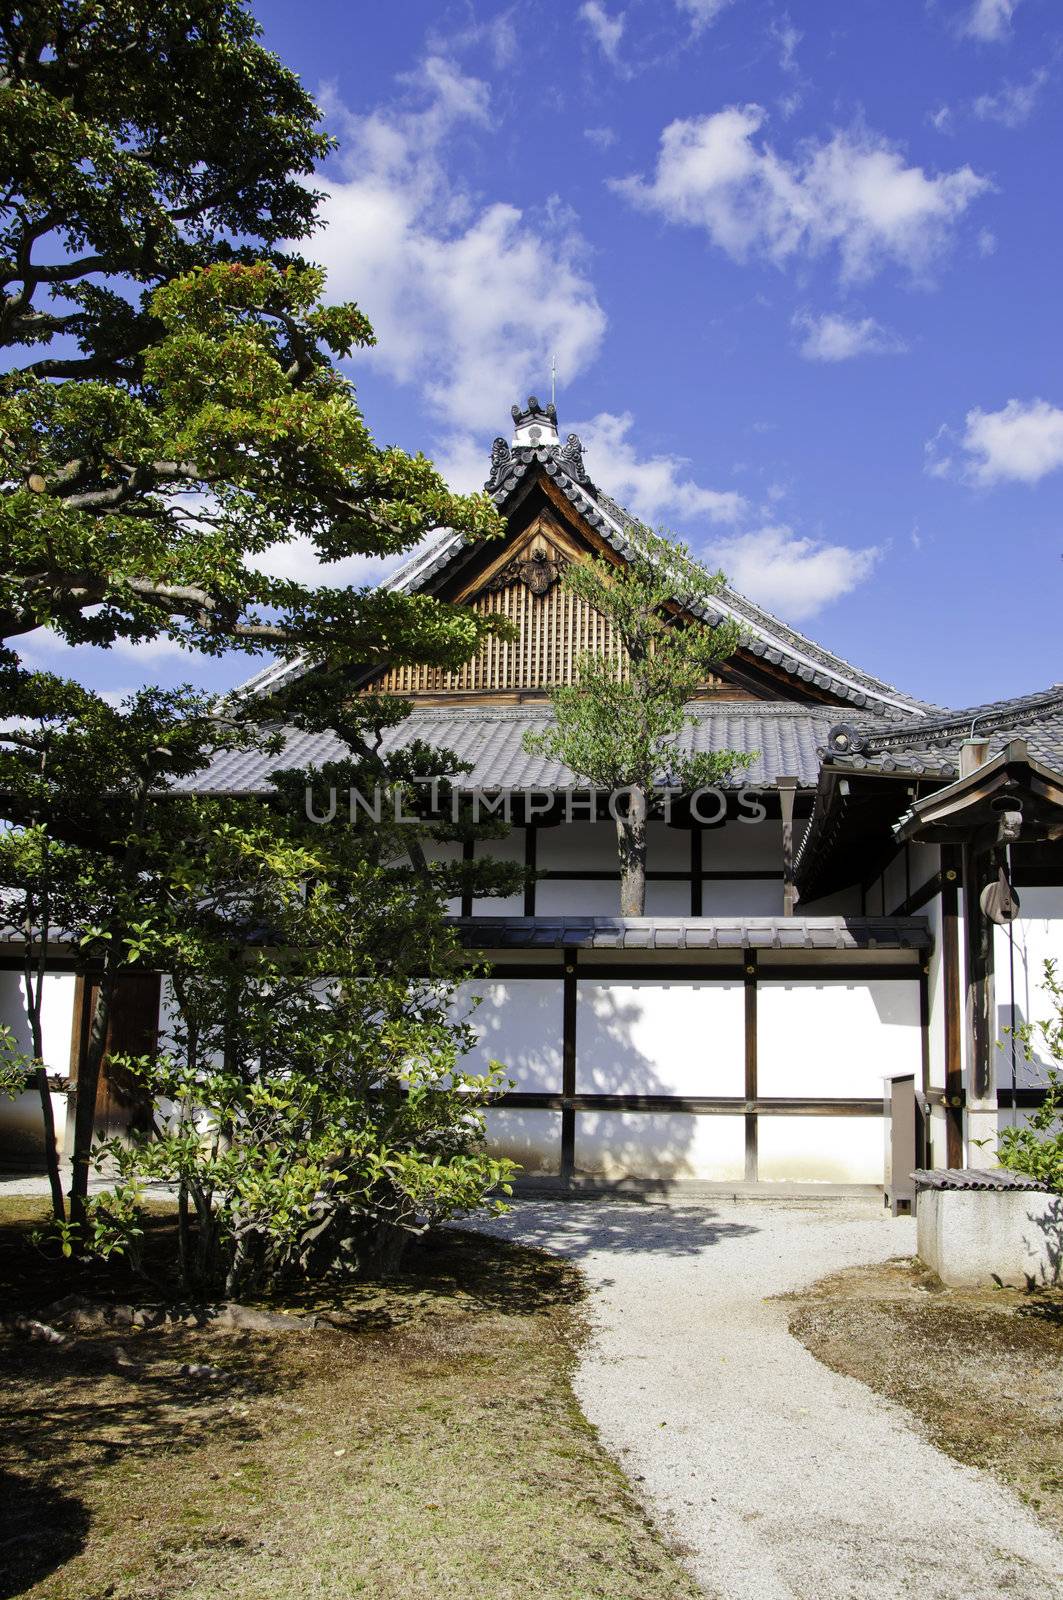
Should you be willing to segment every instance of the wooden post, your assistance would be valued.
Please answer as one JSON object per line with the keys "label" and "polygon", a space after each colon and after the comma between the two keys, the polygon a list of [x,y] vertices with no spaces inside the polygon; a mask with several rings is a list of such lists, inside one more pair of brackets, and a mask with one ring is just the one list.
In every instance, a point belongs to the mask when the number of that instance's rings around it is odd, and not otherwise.
{"label": "wooden post", "polygon": [[[757,1053],[757,959],[755,951],[748,949],[743,951],[744,974],[744,1041],[745,1045],[744,1064],[744,1094],[747,1102],[755,1102],[758,1092]],[[758,1182],[758,1119],[755,1111],[746,1110],[745,1119],[745,1182],[752,1183]]]}
{"label": "wooden post", "polygon": [[794,882],[793,821],[794,805],[798,780],[796,776],[777,776],[776,784],[779,794],[782,826],[783,892],[783,915],[793,916],[796,903],[796,890]]}
{"label": "wooden post", "polygon": [[690,916],[699,917],[703,915],[703,839],[701,828],[695,825],[691,829],[691,895]]}
{"label": "wooden post", "polygon": [[961,1028],[962,1009],[959,940],[959,906],[960,856],[955,846],[942,846],[942,953],[945,1043],[945,1084],[946,1160],[948,1167],[961,1167],[963,1163],[963,1091]]}
{"label": "wooden post", "polygon": [[[524,856],[525,869],[530,873],[535,871],[537,863],[537,846],[538,830],[526,821],[524,832],[525,851]],[[533,877],[525,882],[524,893],[523,915],[528,916],[535,916],[536,881]]]}
{"label": "wooden post", "polygon": [[561,1142],[561,1181],[566,1186],[571,1183],[574,1172],[575,1112],[571,1103],[576,1090],[577,951],[566,950],[564,956]]}

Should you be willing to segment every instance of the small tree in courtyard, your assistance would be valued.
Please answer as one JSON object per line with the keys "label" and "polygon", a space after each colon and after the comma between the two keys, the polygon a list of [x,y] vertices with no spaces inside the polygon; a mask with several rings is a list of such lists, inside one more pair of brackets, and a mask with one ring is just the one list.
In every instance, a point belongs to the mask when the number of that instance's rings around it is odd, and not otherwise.
{"label": "small tree in courtyard", "polygon": [[645,910],[647,824],[654,807],[654,789],[663,785],[686,792],[718,782],[752,758],[729,750],[706,753],[685,752],[680,743],[684,729],[697,724],[687,708],[715,664],[733,654],[739,638],[737,626],[723,623],[711,627],[690,614],[709,604],[725,582],[721,574],[712,574],[693,559],[687,548],[641,525],[631,531],[628,559],[619,565],[598,557],[567,567],[563,580],[567,587],[607,619],[627,658],[623,664],[615,657],[584,654],[577,663],[574,682],[551,692],[556,726],[540,734],[525,735],[528,750],[559,760],[595,788],[625,792],[625,804],[617,803],[617,834],[621,877],[620,910],[624,916],[642,916]]}
{"label": "small tree in courtyard", "polygon": [[421,747],[401,752],[385,766],[372,752],[383,707],[370,701],[342,715],[343,736],[354,754],[319,771],[278,772],[275,806],[237,806],[173,857],[170,872],[187,910],[159,929],[154,961],[169,974],[172,1000],[156,1056],[123,1064],[140,1079],[153,1102],[174,1108],[148,1133],[104,1147],[123,1178],[122,1194],[147,1177],[171,1181],[179,1192],[181,1274],[186,1288],[232,1295],[288,1272],[382,1269],[395,1265],[408,1238],[451,1216],[490,1206],[514,1168],[485,1150],[483,1105],[503,1084],[503,1068],[471,1072],[461,1062],[474,1039],[457,990],[476,971],[445,919],[445,900],[461,887],[467,892],[513,891],[522,869],[493,862],[442,864],[408,848],[413,829],[390,808],[337,812],[320,823],[306,799],[309,787],[371,794],[382,778],[403,793],[399,815],[412,816],[425,793],[415,780],[439,773],[440,756]]}

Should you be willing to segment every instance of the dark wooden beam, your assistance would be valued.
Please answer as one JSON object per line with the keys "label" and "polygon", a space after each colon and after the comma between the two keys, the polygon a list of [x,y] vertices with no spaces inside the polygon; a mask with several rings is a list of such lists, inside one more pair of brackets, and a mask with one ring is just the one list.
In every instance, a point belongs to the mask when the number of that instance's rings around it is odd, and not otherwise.
{"label": "dark wooden beam", "polygon": [[946,1124],[946,1165],[955,1168],[963,1165],[963,1089],[961,1027],[962,1013],[959,930],[960,853],[954,846],[942,848],[942,964],[943,968]]}
{"label": "dark wooden beam", "polygon": [[575,950],[566,952],[564,967],[563,988],[562,1092],[560,1175],[563,1183],[569,1183],[574,1175],[575,1113],[573,1102],[576,1094],[577,1040],[577,954]]}
{"label": "dark wooden beam", "polygon": [[783,915],[792,916],[796,905],[796,890],[794,880],[793,824],[794,804],[798,782],[797,776],[776,776],[776,787],[779,792],[782,828],[783,906]]}
{"label": "dark wooden beam", "polygon": [[[526,825],[524,831],[525,848],[524,861],[526,871],[530,874],[536,870],[538,829],[530,825]],[[523,915],[533,917],[536,913],[536,881],[534,877],[529,877],[525,885]]]}
{"label": "dark wooden beam", "polygon": [[[748,949],[743,952],[744,974],[744,1092],[747,1103],[756,1102],[758,1073],[757,1056],[757,957],[753,950]],[[745,1116],[745,1181],[752,1183],[758,1181],[758,1128],[756,1111],[748,1110]]]}

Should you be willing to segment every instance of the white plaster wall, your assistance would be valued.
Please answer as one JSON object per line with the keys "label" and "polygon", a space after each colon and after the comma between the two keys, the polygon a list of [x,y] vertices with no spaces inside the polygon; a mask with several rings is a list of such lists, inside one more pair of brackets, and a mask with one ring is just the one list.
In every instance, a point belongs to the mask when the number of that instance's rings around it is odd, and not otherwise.
{"label": "white plaster wall", "polygon": [[683,881],[648,881],[646,887],[646,914],[650,916],[674,916],[689,917],[691,913],[691,886],[689,880]]}
{"label": "white plaster wall", "polygon": [[881,1098],[885,1077],[912,1072],[919,1082],[922,1066],[918,987],[915,981],[870,979],[857,982],[763,981],[758,985],[758,1093],[766,1098]]}
{"label": "white plaster wall", "polygon": [[886,915],[893,915],[907,898],[907,875],[904,849],[900,849],[887,866],[884,873]]}
{"label": "white plaster wall", "polygon": [[770,1115],[758,1117],[758,1168],[760,1180],[764,1182],[800,1181],[805,1182],[882,1184],[884,1175],[884,1123],[881,1117],[835,1117]]}
{"label": "white plaster wall", "polygon": [[603,880],[589,880],[539,881],[536,885],[535,903],[537,916],[578,915],[619,916],[619,879],[613,881]]}
{"label": "white plaster wall", "polygon": [[[49,974],[45,979],[42,1013],[43,1051],[49,1072],[68,1076],[70,1069],[74,995],[76,979],[73,974]],[[36,1091],[31,1091],[13,1100],[0,1100],[0,1150],[7,1161],[21,1165],[38,1164],[42,1158],[43,1147],[40,1103]],[[25,1015],[23,978],[16,972],[0,972],[0,1022],[12,1028],[20,1048],[28,1052],[32,1049],[29,1026]],[[61,1152],[64,1145],[67,1102],[65,1094],[53,1093],[51,1099],[58,1148]]]}
{"label": "white plaster wall", "polygon": [[[435,861],[460,862],[462,858],[462,845],[457,842],[441,842],[422,836],[421,840],[426,858],[430,862]],[[461,910],[460,896],[446,901],[447,912],[451,915],[459,915]]]}
{"label": "white plaster wall", "polygon": [[652,871],[681,871],[689,874],[692,854],[690,830],[672,827],[662,821],[650,821],[647,831],[647,868]]}
{"label": "white plaster wall", "polygon": [[704,879],[702,889],[702,913],[704,917],[757,916],[781,916],[783,912],[783,886],[781,880],[732,880]]}
{"label": "white plaster wall", "polygon": [[539,829],[537,845],[537,867],[541,869],[607,871],[618,871],[617,837],[615,825],[611,822],[587,822],[573,821]]}
{"label": "white plaster wall", "polygon": [[577,986],[576,1083],[578,1093],[619,1093],[717,1096],[742,1095],[744,1079],[744,996],[740,983],[703,983],[693,980],[628,982],[579,980]]}
{"label": "white plaster wall", "polygon": [[503,1063],[516,1091],[558,1093],[562,1092],[562,983],[559,977],[525,979],[499,979],[471,982],[460,989],[456,1003],[456,1015],[464,1016],[472,996],[482,995],[482,1001],[469,1018],[478,1035],[478,1045],[462,1059],[466,1071],[486,1072],[492,1059]]}
{"label": "white plaster wall", "polygon": [[909,845],[910,873],[911,888],[913,893],[934,876],[940,869],[940,846],[914,843]]}
{"label": "white plaster wall", "polygon": [[[490,859],[523,866],[525,858],[525,828],[513,828],[508,834],[497,838],[477,839],[475,849],[477,859]],[[490,916],[523,915],[524,897],[522,890],[512,895],[495,897],[486,896],[474,897],[472,904],[473,914]]]}
{"label": "white plaster wall", "polygon": [[697,1179],[704,1181],[741,1181],[744,1174],[744,1120],[741,1116],[606,1112],[576,1114],[575,1165],[577,1174],[615,1181],[626,1178]]}
{"label": "white plaster wall", "polygon": [[800,901],[797,907],[798,914],[809,916],[856,916],[861,914],[861,903],[859,887],[851,887],[842,891],[810,901]]}
{"label": "white plaster wall", "polygon": [[782,870],[782,825],[779,819],[767,819],[757,822],[729,821],[718,827],[705,828],[702,832],[702,862],[704,870]]}
{"label": "white plaster wall", "polygon": [[[1057,981],[1063,982],[1063,887],[1028,887],[1020,889],[1021,914],[1009,928],[994,928],[994,986],[998,1036],[1004,1047],[997,1054],[998,1083],[1024,1087],[1043,1086],[1050,1061],[1039,1034],[1033,1042],[1035,1060],[1026,1062],[1018,1042],[1013,1050],[1005,1029],[1027,1023],[1036,1026],[1053,1018],[1053,1004],[1044,986],[1044,960],[1054,958],[1057,963]],[[1013,1081],[1012,1059],[1016,1067]]]}
{"label": "white plaster wall", "polygon": [[512,1108],[495,1108],[485,1112],[488,1146],[492,1156],[508,1158],[518,1163],[522,1170],[517,1176],[557,1176],[560,1171],[561,1112]]}

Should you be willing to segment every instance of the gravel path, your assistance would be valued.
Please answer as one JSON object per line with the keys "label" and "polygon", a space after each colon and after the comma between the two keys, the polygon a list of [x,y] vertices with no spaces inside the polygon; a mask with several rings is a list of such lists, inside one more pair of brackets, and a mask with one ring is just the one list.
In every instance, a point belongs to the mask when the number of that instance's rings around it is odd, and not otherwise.
{"label": "gravel path", "polygon": [[585,1411],[669,1532],[690,1550],[689,1564],[708,1594],[731,1600],[977,1600],[1063,1597],[1063,1547],[1012,1494],[980,1472],[960,1466],[923,1440],[898,1409],[854,1381],[823,1368],[786,1329],[786,1308],[764,1298],[798,1288],[842,1267],[913,1253],[914,1223],[887,1217],[879,1206],[858,1203],[669,1205],[578,1200],[574,1202],[520,1202],[490,1230],[578,1260],[593,1288],[594,1337],[581,1363],[576,1388]]}

